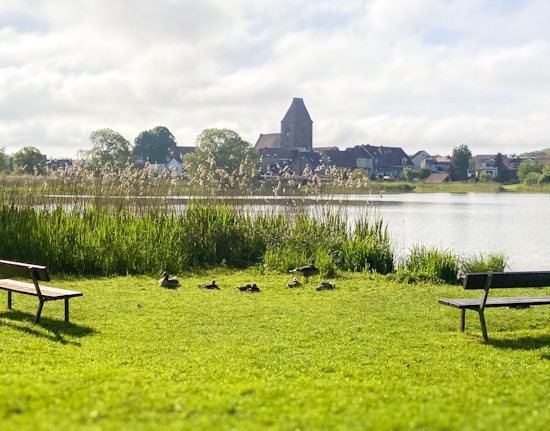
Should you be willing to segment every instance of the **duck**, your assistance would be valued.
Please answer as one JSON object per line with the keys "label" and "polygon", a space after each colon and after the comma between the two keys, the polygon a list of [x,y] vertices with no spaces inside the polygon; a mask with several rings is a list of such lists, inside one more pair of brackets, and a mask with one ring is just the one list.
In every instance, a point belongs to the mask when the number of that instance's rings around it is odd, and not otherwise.
{"label": "duck", "polygon": [[295,268],[295,269],[288,271],[291,273],[296,273],[301,275],[305,278],[306,282],[310,276],[313,276],[319,274],[319,270],[314,264],[310,264],[305,266]]}
{"label": "duck", "polygon": [[316,288],[317,291],[326,290],[332,290],[335,288],[335,284],[324,281],[323,281],[319,283],[319,284]]}
{"label": "duck", "polygon": [[197,284],[197,287],[207,289],[211,289],[209,290],[215,289],[219,290],[219,288],[214,279],[210,282],[203,283],[201,284]]}
{"label": "duck", "polygon": [[170,279],[167,271],[163,272],[162,276],[159,280],[159,286],[167,288],[174,288],[178,287],[179,283],[177,277],[171,277]]}
{"label": "duck", "polygon": [[239,291],[243,292],[252,293],[256,292],[260,292],[260,290],[255,283],[251,284],[247,284],[243,286],[239,286],[237,287]]}
{"label": "duck", "polygon": [[301,286],[301,284],[297,278],[293,278],[287,285],[289,288],[293,288]]}

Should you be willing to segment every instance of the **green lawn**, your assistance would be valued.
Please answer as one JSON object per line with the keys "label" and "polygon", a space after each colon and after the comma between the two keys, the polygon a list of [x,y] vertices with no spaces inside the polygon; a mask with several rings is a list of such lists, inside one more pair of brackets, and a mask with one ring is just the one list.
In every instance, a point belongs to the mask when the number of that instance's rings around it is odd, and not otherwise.
{"label": "green lawn", "polygon": [[[336,291],[315,292],[316,279],[296,291],[284,287],[290,276],[261,274],[256,271],[215,271],[181,277],[182,285],[177,291],[159,288],[156,280],[146,277],[91,278],[87,279],[53,277],[55,286],[84,291],[84,297],[71,299],[71,324],[63,323],[63,301],[46,303],[39,326],[32,323],[38,300],[14,294],[14,310],[6,310],[6,292],[0,293],[0,430],[7,430],[212,429],[270,429],[293,430],[344,429],[450,429],[525,430],[547,429],[550,421],[550,307],[535,307],[527,310],[489,309],[486,314],[490,343],[483,344],[476,313],[467,314],[466,334],[458,333],[459,311],[436,303],[439,297],[466,296],[460,287],[392,284],[385,277],[362,274],[344,274],[335,280]],[[262,291],[257,294],[240,293],[235,286],[255,281]],[[195,284],[215,278],[221,291],[202,291]]]}

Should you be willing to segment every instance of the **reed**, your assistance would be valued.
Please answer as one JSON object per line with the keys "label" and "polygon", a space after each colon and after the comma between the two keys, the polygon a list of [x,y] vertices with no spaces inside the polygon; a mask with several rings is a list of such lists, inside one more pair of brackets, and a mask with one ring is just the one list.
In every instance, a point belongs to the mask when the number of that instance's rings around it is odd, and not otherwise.
{"label": "reed", "polygon": [[481,253],[467,256],[462,258],[460,264],[460,272],[462,276],[468,273],[483,272],[503,272],[507,265],[507,255],[503,252],[494,252],[486,254]]}
{"label": "reed", "polygon": [[[355,271],[369,269],[384,273],[391,271],[393,256],[387,234],[381,222],[372,225],[360,220],[353,231],[349,233],[343,214],[327,212],[317,217],[308,216],[299,211],[296,215],[277,213],[249,214],[230,205],[193,201],[180,214],[166,206],[136,212],[124,205],[66,209],[60,205],[53,209],[0,205],[0,236],[5,239],[0,244],[0,255],[7,259],[46,264],[53,272],[86,275],[158,274],[164,270],[175,272],[224,265],[235,268],[241,268],[259,264],[262,260],[269,269],[284,271],[314,261],[320,268],[323,276],[332,277],[337,268]],[[348,246],[355,243],[361,245],[355,248]],[[381,255],[386,261],[378,262]]]}
{"label": "reed", "polygon": [[436,248],[416,245],[411,248],[409,255],[405,257],[399,267],[396,277],[401,280],[410,282],[419,281],[443,282],[451,284],[456,284],[458,280],[458,276],[460,268],[459,263],[459,258],[449,251]]}

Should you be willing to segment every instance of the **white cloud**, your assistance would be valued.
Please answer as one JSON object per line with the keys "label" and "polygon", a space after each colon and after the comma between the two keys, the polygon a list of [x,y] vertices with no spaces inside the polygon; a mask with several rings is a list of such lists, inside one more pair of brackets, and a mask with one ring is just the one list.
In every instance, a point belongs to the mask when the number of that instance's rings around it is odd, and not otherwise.
{"label": "white cloud", "polygon": [[87,148],[89,133],[98,128],[111,127],[132,141],[139,132],[162,124],[170,129],[182,145],[191,145],[205,127],[231,127],[254,144],[259,133],[276,131],[293,97],[303,97],[314,121],[314,144],[346,147],[359,144],[398,145],[411,153],[421,149],[444,155],[463,142],[475,153],[514,152],[550,147],[550,130],[546,130],[550,113],[550,95],[545,82],[550,70],[550,29],[545,25],[550,17],[550,4],[543,0],[503,2],[480,2],[476,0],[383,0],[314,1],[282,0],[277,2],[164,0],[156,1],[61,0],[56,2],[21,0],[0,0],[0,143],[9,153],[31,144],[51,156],[74,155],[77,148]]}

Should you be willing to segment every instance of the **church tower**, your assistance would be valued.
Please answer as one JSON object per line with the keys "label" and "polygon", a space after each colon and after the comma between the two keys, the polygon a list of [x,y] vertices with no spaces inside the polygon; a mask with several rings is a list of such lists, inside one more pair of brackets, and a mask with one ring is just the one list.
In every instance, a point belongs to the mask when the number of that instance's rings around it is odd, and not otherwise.
{"label": "church tower", "polygon": [[302,98],[294,98],[291,105],[286,114],[281,122],[281,148],[306,150],[309,151],[312,147],[312,127],[313,123],[306,108]]}

